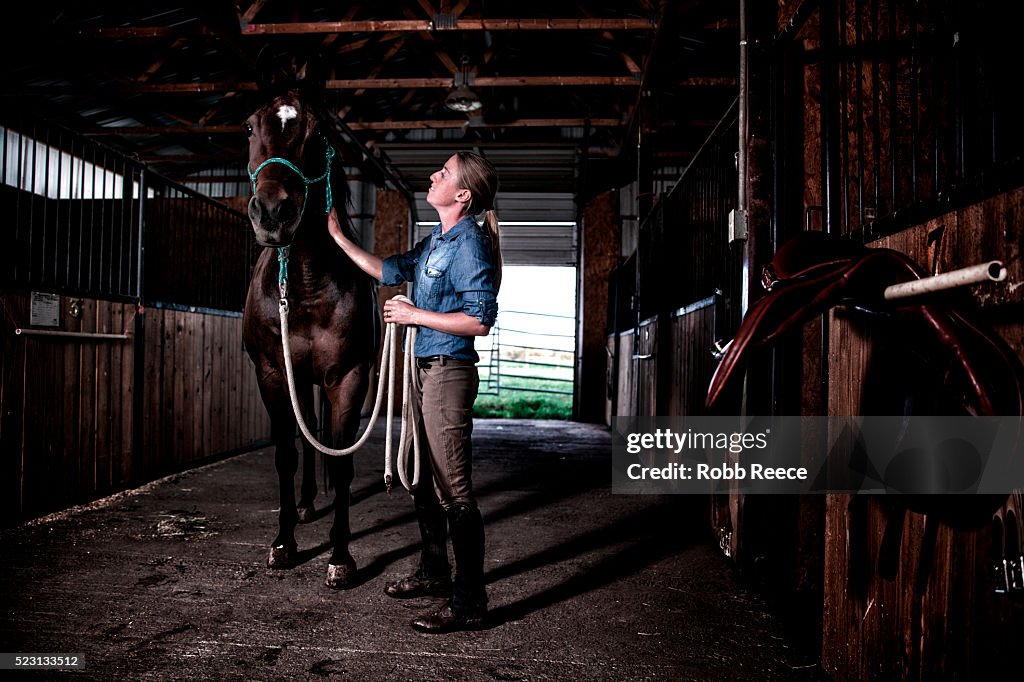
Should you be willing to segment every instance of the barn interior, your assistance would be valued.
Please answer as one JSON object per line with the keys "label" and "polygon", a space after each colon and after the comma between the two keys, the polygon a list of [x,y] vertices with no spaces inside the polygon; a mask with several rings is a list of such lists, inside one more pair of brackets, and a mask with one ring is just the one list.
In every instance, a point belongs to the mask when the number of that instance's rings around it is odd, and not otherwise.
{"label": "barn interior", "polygon": [[[1023,63],[1014,40],[1024,9],[986,0],[653,0],[558,3],[452,0],[326,3],[271,0],[150,2],[42,0],[20,7],[3,40],[0,201],[9,217],[2,275],[0,418],[2,543],[39,542],[48,517],[167,477],[267,448],[269,425],[241,339],[241,312],[257,252],[246,210],[252,191],[244,122],[259,102],[263,67],[281,65],[319,92],[337,138],[351,194],[346,211],[363,246],[382,254],[406,249],[430,229],[429,176],[454,150],[473,149],[495,164],[502,179],[497,203],[506,265],[572,267],[576,273],[571,423],[557,437],[571,442],[575,423],[604,457],[585,457],[594,485],[610,487],[611,435],[617,419],[718,413],[781,416],[895,414],[912,401],[923,414],[1021,416],[1018,369],[1024,352],[1022,237],[1024,136],[1016,122],[1015,76]],[[1021,498],[1012,479],[992,503],[936,495],[919,504],[835,489],[800,495],[754,495],[735,484],[708,490],[696,506],[651,505],[661,530],[686,525],[718,553],[718,569],[735,577],[735,593],[759,595],[799,642],[800,658],[779,663],[836,679],[976,678],[1008,666],[1024,633]],[[877,315],[878,286],[893,270],[831,270],[826,282],[798,266],[833,264],[864,248],[895,250],[923,278],[998,260],[993,278]],[[722,678],[685,667],[682,650],[636,676]],[[757,347],[708,407],[709,386],[740,353],[737,337]],[[749,312],[765,311],[786,333],[771,337]],[[782,248],[792,243],[816,245],[809,255]],[[7,601],[4,610],[12,617],[27,601]],[[785,318],[762,301],[783,301]],[[811,233],[838,247],[800,240]]]}

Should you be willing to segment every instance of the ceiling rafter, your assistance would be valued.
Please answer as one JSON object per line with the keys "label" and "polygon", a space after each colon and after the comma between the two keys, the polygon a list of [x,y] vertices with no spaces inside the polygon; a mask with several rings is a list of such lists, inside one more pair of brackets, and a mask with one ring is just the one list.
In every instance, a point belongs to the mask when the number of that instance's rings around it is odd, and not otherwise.
{"label": "ceiling rafter", "polygon": [[[407,34],[400,32],[392,32],[383,34],[373,34],[372,36],[358,39],[340,46],[335,49],[335,54],[339,55],[362,50],[374,43],[378,45],[382,45],[401,38]],[[335,37],[340,37],[340,33]]]}
{"label": "ceiling rafter", "polygon": [[[473,122],[463,119],[380,121],[356,121],[346,122],[347,127],[353,130],[389,130],[471,128],[571,127],[584,126],[585,118],[525,118],[497,123]],[[180,126],[126,126],[114,127],[102,126],[80,129],[81,133],[91,136],[207,135],[240,134],[242,125],[223,125],[197,126],[184,125]],[[594,127],[617,127],[625,124],[618,118],[591,118],[589,124]]]}
{"label": "ceiling rafter", "polygon": [[[653,30],[656,25],[649,19],[623,18],[565,18],[561,19],[511,18],[459,18],[453,28],[435,27],[433,21],[424,19],[358,20],[323,22],[250,23],[241,28],[241,36],[248,36],[389,32],[394,31],[435,32],[482,31],[581,31],[636,31]],[[185,35],[218,36],[218,32],[206,26],[190,24],[186,26],[143,26],[83,28],[78,35],[87,38],[110,39],[146,39]]]}
{"label": "ceiling rafter", "polygon": [[[343,34],[326,34],[321,43],[321,49],[326,53],[332,49],[334,45],[340,41]],[[358,12],[359,8],[359,4],[353,4],[344,15],[342,20],[348,21],[353,19]],[[379,36],[378,42],[383,42],[385,38],[384,36]],[[334,54],[340,54],[342,50],[338,49]]]}
{"label": "ceiling rafter", "polygon": [[[392,45],[368,75],[367,80],[375,80],[388,63],[402,48],[408,36],[403,36]],[[348,103],[336,113],[341,119],[345,119],[346,115],[351,111],[354,105],[354,100],[358,99],[366,92],[367,88],[363,87],[355,90],[350,97]]]}
{"label": "ceiling rafter", "polygon": [[[550,75],[546,76],[477,76],[472,83],[480,87],[520,87],[581,86],[638,87],[640,83],[633,75],[584,75]],[[452,78],[444,76],[420,77],[332,79],[324,81],[324,90],[388,89],[401,88],[451,88]],[[115,88],[132,93],[143,94],[221,93],[231,91],[254,91],[259,88],[255,81],[241,82],[203,82],[147,84],[129,83],[118,84]],[[676,81],[676,85],[683,87],[734,87],[737,79],[730,77],[690,77]],[[55,85],[31,89],[37,92],[53,92]]]}
{"label": "ceiling rafter", "polygon": [[254,0],[241,16],[240,19],[247,23],[252,22],[258,14],[264,7],[267,4],[268,0]]}
{"label": "ceiling rafter", "polygon": [[[434,49],[432,50],[435,55],[453,77],[459,71],[459,67],[447,52],[439,47],[433,35],[429,33],[420,35],[421,40],[432,45]],[[415,20],[416,14],[407,4],[403,3],[401,8],[403,13],[411,19]]]}
{"label": "ceiling rafter", "polygon": [[[136,80],[140,83],[145,83],[166,63],[167,57],[165,56],[151,63],[147,68]],[[179,37],[164,51],[164,55],[172,53],[184,46],[187,42],[187,38]]]}
{"label": "ceiling rafter", "polygon": [[[621,57],[628,71],[635,76],[639,78],[642,74],[642,69],[629,54],[617,46],[614,34],[610,31],[605,30],[601,32],[601,37],[612,44],[613,48]],[[592,13],[581,3],[577,1],[577,8],[585,17],[592,18]]]}
{"label": "ceiling rafter", "polygon": [[[648,145],[681,158],[692,156],[714,113],[724,108],[737,85],[729,47],[735,43],[738,7],[709,0],[637,0],[627,6],[584,0],[562,5],[545,0],[482,5],[472,0],[379,0],[315,5],[266,0],[206,0],[154,12],[142,3],[116,3],[104,14],[70,2],[50,33],[44,29],[35,44],[63,43],[75,62],[40,60],[14,75],[0,97],[7,104],[22,96],[44,117],[92,134],[170,176],[192,178],[200,167],[238,169],[246,146],[240,123],[256,103],[252,63],[262,44],[302,57],[314,53],[325,56],[326,102],[366,150],[401,143],[392,160],[415,189],[422,189],[422,145],[475,147],[513,165],[508,186],[571,190],[574,175],[563,168],[581,153],[594,157],[588,185],[616,181],[629,175],[638,127],[651,131]],[[467,115],[449,112],[442,102],[463,67],[473,72],[470,81],[486,109]],[[533,154],[548,144],[577,150],[570,156]],[[536,162],[537,175],[516,165],[517,153]],[[587,143],[579,135],[588,125],[591,132]]]}

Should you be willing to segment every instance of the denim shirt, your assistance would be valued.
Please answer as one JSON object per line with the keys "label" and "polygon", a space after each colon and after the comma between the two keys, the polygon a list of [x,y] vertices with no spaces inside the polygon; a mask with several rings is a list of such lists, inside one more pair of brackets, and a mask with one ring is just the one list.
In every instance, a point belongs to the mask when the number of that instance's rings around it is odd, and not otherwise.
{"label": "denim shirt", "polygon": [[[414,283],[413,300],[417,308],[440,313],[463,312],[478,319],[484,326],[492,327],[498,314],[490,240],[471,216],[466,216],[446,233],[442,233],[440,225],[436,225],[429,236],[422,240],[408,252],[384,259],[381,282],[384,286],[395,286],[406,280]],[[415,357],[441,355],[477,362],[479,358],[474,347],[474,337],[453,335],[425,327],[419,327],[414,350]]]}

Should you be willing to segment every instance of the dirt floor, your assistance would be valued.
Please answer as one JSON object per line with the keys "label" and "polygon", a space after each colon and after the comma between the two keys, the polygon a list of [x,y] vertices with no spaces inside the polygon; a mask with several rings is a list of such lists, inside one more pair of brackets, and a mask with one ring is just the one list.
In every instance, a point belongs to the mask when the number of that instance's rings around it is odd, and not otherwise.
{"label": "dirt floor", "polygon": [[[477,420],[475,480],[487,530],[486,564],[492,626],[482,631],[429,636],[412,631],[408,621],[439,603],[428,598],[397,602],[381,593],[385,582],[413,571],[418,549],[411,499],[403,492],[384,493],[382,430],[357,454],[352,513],[353,553],[359,565],[359,584],[349,591],[332,591],[323,585],[328,555],[329,514],[297,529],[302,565],[286,572],[267,569],[268,544],[276,532],[277,483],[270,449],[241,455],[66,513],[0,532],[0,652],[84,653],[86,670],[63,675],[84,679],[135,679],[544,680],[807,680],[819,677],[814,666],[800,658],[763,601],[738,586],[732,568],[708,539],[706,502],[694,497],[611,495],[611,439],[605,428],[564,422]],[[57,672],[20,674],[54,679]],[[318,509],[329,502],[321,492]]]}

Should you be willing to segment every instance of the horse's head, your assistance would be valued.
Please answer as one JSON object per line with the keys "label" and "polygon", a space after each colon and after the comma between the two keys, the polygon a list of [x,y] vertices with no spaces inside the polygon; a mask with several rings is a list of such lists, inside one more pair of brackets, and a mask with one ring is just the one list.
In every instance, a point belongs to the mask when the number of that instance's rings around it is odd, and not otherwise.
{"label": "horse's head", "polygon": [[254,193],[248,205],[248,212],[257,240],[261,245],[278,247],[290,244],[306,211],[306,205],[314,194],[323,192],[327,204],[314,200],[321,210],[329,210],[331,177],[329,171],[335,153],[312,108],[304,99],[298,87],[274,95],[248,118],[245,125],[249,138],[248,167]]}

